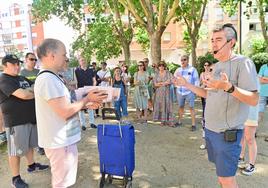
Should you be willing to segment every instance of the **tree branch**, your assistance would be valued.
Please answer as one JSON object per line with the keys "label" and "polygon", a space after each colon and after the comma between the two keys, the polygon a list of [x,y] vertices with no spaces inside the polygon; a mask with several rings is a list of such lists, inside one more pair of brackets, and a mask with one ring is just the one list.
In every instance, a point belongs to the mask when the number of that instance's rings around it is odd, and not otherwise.
{"label": "tree branch", "polygon": [[124,0],[117,0],[127,9],[128,9],[135,18],[138,23],[145,27],[146,27],[146,23],[145,22],[138,14],[135,10],[135,6],[134,5],[131,1],[132,0],[127,0],[127,2]]}
{"label": "tree branch", "polygon": [[163,0],[159,0],[159,4],[158,17],[158,29],[159,31],[162,25],[163,19],[164,14],[163,16]]}
{"label": "tree branch", "polygon": [[173,18],[177,8],[179,7],[179,0],[174,0],[172,7],[169,12],[165,20],[165,25],[168,25],[171,19]]}

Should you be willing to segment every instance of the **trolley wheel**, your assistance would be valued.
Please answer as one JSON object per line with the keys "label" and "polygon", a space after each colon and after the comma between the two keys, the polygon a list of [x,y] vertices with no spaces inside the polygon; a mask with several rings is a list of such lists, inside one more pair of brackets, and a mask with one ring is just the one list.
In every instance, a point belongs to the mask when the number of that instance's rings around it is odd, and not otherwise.
{"label": "trolley wheel", "polygon": [[108,175],[106,179],[106,181],[108,184],[112,184],[113,179],[112,175]]}
{"label": "trolley wheel", "polygon": [[102,174],[102,176],[99,184],[99,188],[104,188],[105,182],[105,174]]}
{"label": "trolley wheel", "polygon": [[132,188],[132,181],[128,181],[125,187],[126,188]]}

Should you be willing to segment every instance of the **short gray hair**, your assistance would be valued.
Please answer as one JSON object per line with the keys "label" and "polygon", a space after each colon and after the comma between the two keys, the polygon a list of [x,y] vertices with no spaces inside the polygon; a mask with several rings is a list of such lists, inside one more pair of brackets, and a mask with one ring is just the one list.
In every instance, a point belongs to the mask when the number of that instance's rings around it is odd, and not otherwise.
{"label": "short gray hair", "polygon": [[49,52],[51,52],[56,53],[58,49],[62,46],[64,46],[63,42],[60,42],[62,41],[55,39],[49,38],[47,39],[46,39],[38,46],[37,51],[37,55],[39,59],[41,59],[46,56],[47,56]]}
{"label": "short gray hair", "polygon": [[237,34],[235,28],[234,29],[233,25],[229,24],[223,24],[225,25],[217,26],[214,30],[213,28],[213,33],[217,32],[224,31],[227,41],[229,41],[233,39],[235,39],[237,42]]}
{"label": "short gray hair", "polygon": [[189,55],[185,54],[184,54],[180,57],[182,58],[186,58],[188,62],[189,60]]}

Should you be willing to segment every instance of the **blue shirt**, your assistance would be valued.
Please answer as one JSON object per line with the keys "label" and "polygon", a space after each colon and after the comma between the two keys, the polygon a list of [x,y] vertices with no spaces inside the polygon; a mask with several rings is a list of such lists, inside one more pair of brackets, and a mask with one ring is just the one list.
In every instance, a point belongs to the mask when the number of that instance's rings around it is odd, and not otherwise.
{"label": "blue shirt", "polygon": [[[180,75],[184,77],[187,81],[188,82],[196,86],[199,86],[199,78],[197,70],[193,67],[188,65],[186,68],[183,68],[181,67],[176,70],[174,74],[174,77],[178,77]],[[191,93],[191,91],[185,87],[183,86],[178,86],[177,89],[177,93],[180,95],[187,95]]]}
{"label": "blue shirt", "polygon": [[[267,77],[268,79],[268,64],[264,64],[266,65],[262,65],[259,71],[258,75],[261,77]],[[268,84],[260,84],[260,96],[268,96]]]}

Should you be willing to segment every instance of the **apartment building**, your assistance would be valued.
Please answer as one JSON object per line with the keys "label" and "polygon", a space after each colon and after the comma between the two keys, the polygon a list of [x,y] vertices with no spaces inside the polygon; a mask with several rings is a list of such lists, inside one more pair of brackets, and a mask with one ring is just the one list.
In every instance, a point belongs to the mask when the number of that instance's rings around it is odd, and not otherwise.
{"label": "apartment building", "polygon": [[34,51],[40,43],[44,38],[43,23],[38,23],[36,24],[32,22],[31,15],[31,4],[19,4],[15,3],[6,8],[0,8],[0,57],[3,57],[5,54],[13,52],[22,52],[23,54],[30,51]]}

